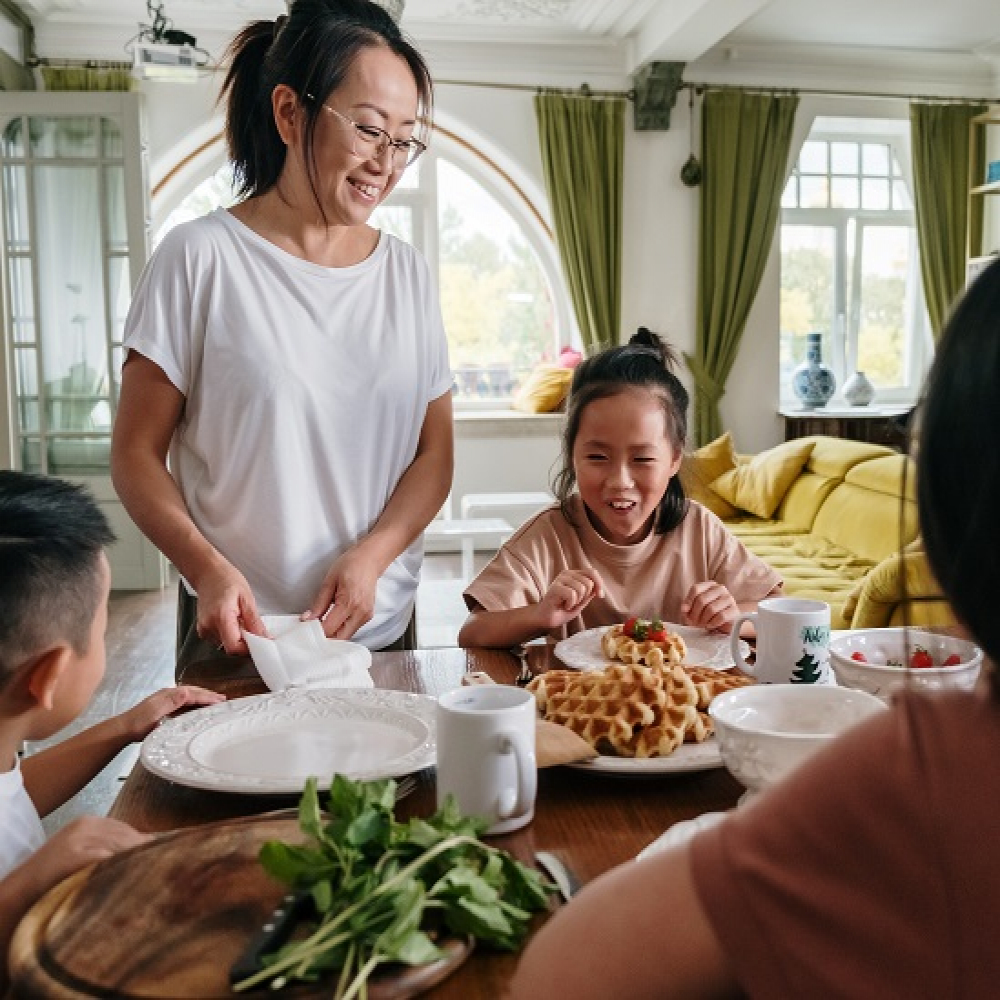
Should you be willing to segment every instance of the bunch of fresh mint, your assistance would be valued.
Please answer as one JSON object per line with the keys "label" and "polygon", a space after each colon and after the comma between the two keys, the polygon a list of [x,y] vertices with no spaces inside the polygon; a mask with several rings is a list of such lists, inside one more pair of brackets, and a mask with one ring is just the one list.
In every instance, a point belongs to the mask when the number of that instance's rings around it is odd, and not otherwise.
{"label": "bunch of fresh mint", "polygon": [[315,779],[308,781],[299,806],[299,824],[313,842],[303,847],[272,840],[261,848],[260,860],[269,873],[292,886],[310,889],[318,918],[316,929],[305,939],[293,941],[265,959],[263,970],[233,986],[241,991],[268,981],[275,990],[291,980],[312,981],[340,969],[334,997],[345,1000],[364,993],[369,975],[382,963],[425,964],[442,956],[429,931],[471,936],[500,949],[515,950],[524,939],[532,913],[546,908],[548,886],[539,873],[478,839],[486,826],[482,820],[461,816],[452,798],[431,818],[397,822],[393,815],[396,787],[395,781],[356,782],[339,775],[331,783],[328,816],[322,814]]}

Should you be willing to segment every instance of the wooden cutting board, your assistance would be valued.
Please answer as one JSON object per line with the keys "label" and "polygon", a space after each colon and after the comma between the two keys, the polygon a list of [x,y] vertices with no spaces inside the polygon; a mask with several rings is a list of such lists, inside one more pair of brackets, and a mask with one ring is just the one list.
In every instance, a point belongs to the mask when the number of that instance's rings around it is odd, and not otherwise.
{"label": "wooden cutting board", "polygon": [[[288,889],[269,876],[259,864],[258,851],[267,839],[303,842],[293,810],[277,814],[193,828],[168,835],[82,871],[57,886],[32,908],[17,929],[9,954],[13,997],[63,1000],[100,997],[124,1000],[179,1000],[230,997],[229,970]],[[369,983],[369,998],[391,1000],[414,996],[441,981],[467,957],[472,944],[462,939],[445,942],[446,958],[418,968],[395,967]],[[330,996],[332,986],[328,983],[285,988],[279,993],[263,989],[235,996]]]}

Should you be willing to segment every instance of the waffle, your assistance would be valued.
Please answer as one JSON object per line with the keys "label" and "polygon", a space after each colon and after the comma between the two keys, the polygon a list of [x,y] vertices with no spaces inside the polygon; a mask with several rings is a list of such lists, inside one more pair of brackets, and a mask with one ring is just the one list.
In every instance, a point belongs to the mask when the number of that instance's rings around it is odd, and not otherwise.
{"label": "waffle", "polygon": [[713,699],[717,696],[727,691],[754,683],[753,679],[744,674],[733,672],[725,672],[702,666],[684,666],[685,671],[691,679],[697,692],[697,707],[700,712],[705,712]]}
{"label": "waffle", "polygon": [[544,718],[568,727],[588,742],[600,753],[626,757],[665,756],[672,752],[692,733],[692,739],[704,739],[707,735],[697,709],[698,693],[689,675],[680,667],[653,668],[640,664],[613,663],[602,670],[579,672],[556,670],[538,676],[528,685]]}
{"label": "waffle", "polygon": [[660,667],[667,664],[683,662],[687,652],[686,645],[682,637],[669,631],[665,640],[646,640],[638,641],[626,635],[621,625],[615,625],[605,631],[601,638],[602,651],[610,659],[630,663],[641,663],[649,666]]}

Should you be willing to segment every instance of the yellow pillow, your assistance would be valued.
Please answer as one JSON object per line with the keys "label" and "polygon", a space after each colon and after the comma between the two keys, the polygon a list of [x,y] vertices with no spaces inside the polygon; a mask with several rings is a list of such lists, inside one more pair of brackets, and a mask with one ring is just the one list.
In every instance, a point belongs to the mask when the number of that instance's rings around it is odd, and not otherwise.
{"label": "yellow pillow", "polygon": [[761,518],[770,518],[806,463],[814,447],[814,441],[793,440],[754,456],[749,463],[738,466],[722,475],[711,483],[711,488],[736,507],[750,512]]}
{"label": "yellow pillow", "polygon": [[710,487],[712,481],[737,466],[737,461],[730,432],[726,433],[697,450],[684,455],[680,471],[681,484],[687,497],[702,504],[722,519],[733,518],[740,512]]}
{"label": "yellow pillow", "polygon": [[569,390],[573,375],[573,370],[550,364],[539,364],[515,395],[511,406],[516,410],[531,413],[551,412],[557,410],[565,398]]}

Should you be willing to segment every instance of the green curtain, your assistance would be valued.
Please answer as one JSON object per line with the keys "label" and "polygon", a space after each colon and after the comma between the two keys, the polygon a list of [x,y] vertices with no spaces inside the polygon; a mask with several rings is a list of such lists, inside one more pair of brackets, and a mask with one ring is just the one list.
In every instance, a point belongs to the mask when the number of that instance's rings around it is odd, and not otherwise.
{"label": "green curtain", "polygon": [[798,100],[797,96],[747,93],[737,90],[708,91],[703,104],[702,161],[704,176],[700,191],[700,229],[696,342],[695,354],[684,354],[695,381],[694,438],[699,445],[717,437],[722,430],[719,406],[769,254],[777,222]]}
{"label": "green curtain", "polygon": [[[910,112],[917,231],[925,299],[935,340],[939,337],[952,303],[965,286],[967,222],[972,224],[971,245],[974,253],[978,252],[982,220],[980,212],[968,220],[968,190],[971,183],[985,183],[985,150],[981,141],[970,143],[970,119],[986,110],[986,105],[950,104],[912,102]],[[976,131],[977,140],[983,135],[981,129]]]}
{"label": "green curtain", "polygon": [[624,123],[625,99],[541,93],[534,100],[545,183],[552,208],[560,257],[585,348],[589,354],[618,342],[620,330]]}
{"label": "green curtain", "polygon": [[46,91],[132,91],[135,82],[128,67],[124,65],[120,67],[97,68],[91,67],[42,67],[41,71]]}

